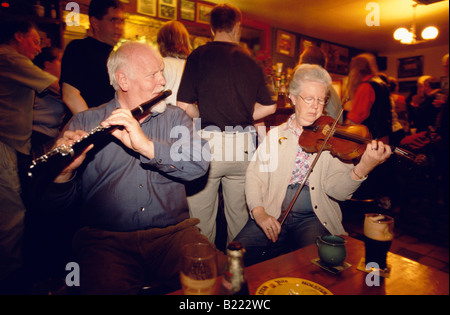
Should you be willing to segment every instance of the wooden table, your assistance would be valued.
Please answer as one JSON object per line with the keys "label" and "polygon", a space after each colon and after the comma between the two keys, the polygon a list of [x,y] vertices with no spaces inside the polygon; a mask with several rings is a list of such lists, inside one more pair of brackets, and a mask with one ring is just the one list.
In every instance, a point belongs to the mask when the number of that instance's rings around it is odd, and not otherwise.
{"label": "wooden table", "polygon": [[346,245],[347,253],[346,262],[351,263],[351,267],[337,274],[331,273],[310,262],[318,257],[317,246],[313,245],[304,248],[246,268],[246,273],[250,294],[255,294],[259,286],[265,282],[275,278],[288,277],[302,278],[316,283],[326,288],[336,295],[449,295],[449,274],[390,252],[388,254],[388,263],[392,266],[389,278],[382,278],[378,286],[366,286],[366,277],[374,277],[367,273],[356,269],[365,252],[363,242],[352,237],[344,236],[347,241]]}
{"label": "wooden table", "polygon": [[[326,288],[334,295],[449,295],[449,275],[444,272],[390,252],[388,254],[388,265],[391,265],[391,272],[389,278],[380,277],[379,286],[367,286],[366,277],[373,281],[373,276],[357,269],[361,259],[365,255],[364,242],[345,235],[347,255],[346,261],[352,266],[336,275],[312,263],[311,260],[318,258],[317,246],[315,244],[255,265],[245,268],[250,295],[254,295],[259,287],[267,281],[277,278],[291,277],[304,279],[318,284]],[[174,295],[181,295],[183,291],[179,290],[172,293]]]}

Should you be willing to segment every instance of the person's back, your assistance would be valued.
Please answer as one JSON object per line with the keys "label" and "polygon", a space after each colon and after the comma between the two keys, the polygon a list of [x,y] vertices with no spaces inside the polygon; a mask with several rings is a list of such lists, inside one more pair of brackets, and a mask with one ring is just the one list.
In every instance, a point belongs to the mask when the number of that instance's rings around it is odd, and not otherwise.
{"label": "person's back", "polygon": [[[190,62],[186,66],[181,93],[181,98],[190,101],[197,100],[201,120],[202,128],[216,126],[225,131],[226,126],[233,127],[240,126],[244,129],[253,125],[253,112],[255,102],[272,104],[271,94],[259,95],[261,87],[265,84],[262,69],[244,49],[234,43],[215,41],[207,44],[196,49],[189,58]],[[196,84],[196,90],[192,90],[191,84]]]}
{"label": "person's back", "polygon": [[360,54],[352,59],[350,66],[349,82],[350,90],[349,94],[352,101],[352,107],[347,116],[347,123],[363,124],[367,126],[374,139],[381,139],[386,143],[388,143],[392,125],[391,106],[389,95],[389,91],[387,85],[377,76],[378,70],[374,56],[371,54]]}
{"label": "person's back", "polygon": [[169,21],[160,28],[157,35],[157,41],[159,49],[164,61],[164,76],[166,80],[166,84],[165,88],[172,91],[172,94],[166,100],[166,104],[177,105],[177,94],[187,57],[188,57],[192,50],[190,42],[189,34],[185,26],[181,22],[175,21]]}
{"label": "person's back", "polygon": [[255,136],[252,132],[254,121],[274,113],[276,108],[266,83],[263,70],[255,60],[239,45],[241,14],[240,10],[233,6],[225,4],[215,6],[211,12],[211,29],[214,36],[214,41],[196,49],[188,57],[178,93],[177,105],[183,109],[192,117],[200,117],[202,128],[199,132],[204,140],[208,140],[212,155],[209,173],[194,184],[188,186],[188,200],[191,217],[200,219],[199,227],[202,233],[208,237],[211,242],[215,242],[215,231],[218,202],[218,188],[222,185],[224,200],[224,210],[228,228],[228,241],[232,240],[247,222],[248,214],[244,191],[246,169],[255,149]]}

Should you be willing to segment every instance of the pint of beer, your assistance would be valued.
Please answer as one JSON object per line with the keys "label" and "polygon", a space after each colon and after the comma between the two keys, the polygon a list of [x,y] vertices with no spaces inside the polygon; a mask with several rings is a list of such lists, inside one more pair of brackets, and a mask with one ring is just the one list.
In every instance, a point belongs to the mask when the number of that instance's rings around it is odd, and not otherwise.
{"label": "pint of beer", "polygon": [[386,215],[373,213],[365,214],[364,228],[365,254],[365,264],[374,263],[378,264],[379,268],[382,270],[386,269],[387,265],[387,253],[391,246],[393,238],[394,219],[391,217]]}

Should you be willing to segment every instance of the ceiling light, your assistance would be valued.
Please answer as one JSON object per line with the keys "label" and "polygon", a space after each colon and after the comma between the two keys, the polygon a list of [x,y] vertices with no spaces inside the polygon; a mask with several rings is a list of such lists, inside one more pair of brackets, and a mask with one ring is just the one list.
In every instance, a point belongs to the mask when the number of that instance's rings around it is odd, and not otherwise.
{"label": "ceiling light", "polygon": [[429,26],[423,30],[421,34],[422,38],[426,40],[435,39],[438,35],[438,30],[437,28],[433,26]]}
{"label": "ceiling light", "polygon": [[394,39],[399,40],[401,40],[407,36],[409,32],[406,28],[402,27],[403,28],[398,28],[394,33]]}
{"label": "ceiling light", "polygon": [[415,19],[416,21],[416,14],[415,12],[417,4],[413,4],[413,22],[410,30],[403,27],[397,29],[394,33],[394,39],[399,40],[403,44],[407,44],[411,45],[420,43],[424,42],[428,40],[435,39],[438,35],[438,30],[435,26],[430,26],[424,29],[421,34],[422,40],[417,40]]}
{"label": "ceiling light", "polygon": [[407,32],[401,40],[400,38],[400,42],[403,44],[413,44],[415,41],[415,37],[414,33],[410,32]]}

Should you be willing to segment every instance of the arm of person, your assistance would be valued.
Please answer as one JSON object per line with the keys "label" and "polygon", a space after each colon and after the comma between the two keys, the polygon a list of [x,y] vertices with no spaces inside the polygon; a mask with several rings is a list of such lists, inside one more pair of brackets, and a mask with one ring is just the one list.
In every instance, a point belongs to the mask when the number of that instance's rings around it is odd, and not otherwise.
{"label": "arm of person", "polygon": [[361,158],[359,163],[352,169],[351,176],[352,180],[360,180],[364,178],[377,166],[383,163],[391,156],[392,152],[391,147],[387,145],[380,141],[373,140],[371,143],[367,144],[366,149]]}
{"label": "arm of person", "polygon": [[[320,185],[326,195],[337,201],[344,201],[352,198],[353,194],[367,178],[367,177],[374,168],[388,159],[392,152],[390,146],[385,144],[381,141],[373,141],[366,145],[366,150],[359,160],[356,165],[352,163],[346,163],[335,157],[328,151],[324,151],[319,159],[314,171],[311,173],[310,180],[311,185]],[[317,189],[312,192],[317,193]]]}
{"label": "arm of person", "polygon": [[274,217],[266,213],[264,207],[259,206],[252,209],[251,212],[254,219],[257,224],[263,231],[268,239],[275,243],[276,242],[281,231],[281,225],[279,221]]}
{"label": "arm of person", "polygon": [[60,88],[58,80],[55,81],[47,88],[54,93],[59,95],[60,93]]}
{"label": "arm of person", "polygon": [[[54,180],[54,183],[59,183],[59,184],[68,182],[72,179],[77,168],[81,166],[86,157],[87,152],[88,152],[93,148],[93,144],[89,145],[82,153],[74,158],[69,165],[64,168],[57,176]],[[69,146],[88,134],[84,131],[80,130],[72,131],[67,129],[63,134],[63,136],[57,140],[55,145],[56,147],[64,145]]]}
{"label": "arm of person", "polygon": [[274,114],[276,111],[276,104],[268,105],[263,105],[259,103],[255,103],[255,104],[253,115],[253,119],[256,120],[254,121],[259,120],[267,116]]}
{"label": "arm of person", "polygon": [[116,109],[105,121],[101,123],[104,127],[115,126],[120,126],[124,127],[113,130],[112,135],[122,142],[127,147],[140,154],[142,163],[150,164],[161,172],[179,179],[189,181],[193,180],[205,174],[209,166],[209,162],[205,158],[209,150],[208,144],[193,131],[192,119],[181,110],[177,109],[170,114],[165,113],[170,134],[167,134],[167,138],[153,141],[146,135],[140,126],[139,122],[132,116],[130,111],[126,109]]}
{"label": "arm of person", "polygon": [[177,106],[181,108],[192,118],[198,118],[199,116],[199,112],[198,107],[194,104],[187,103],[183,102],[177,101]]}
{"label": "arm of person", "polygon": [[112,133],[112,135],[122,142],[127,147],[140,154],[148,159],[154,159],[154,144],[144,133],[139,123],[132,115],[130,110],[121,108],[113,111],[111,115],[106,120],[101,123],[102,127],[119,126],[124,127],[115,129]]}
{"label": "arm of person", "polygon": [[[268,150],[274,145],[273,140],[274,138],[278,139],[278,132],[272,132],[272,129],[264,139],[258,148],[255,153],[256,158],[250,162],[246,172],[245,193],[246,199],[249,209],[251,209],[250,214],[251,218],[255,220],[256,224],[262,229],[268,239],[274,242],[276,242],[281,231],[281,224],[270,210],[265,207],[267,207],[266,198],[268,190],[268,185],[272,185],[271,176],[276,167],[267,162],[277,160],[276,158],[270,158],[279,150]],[[271,156],[266,155],[267,152],[271,152]],[[275,145],[279,145],[277,141]]]}
{"label": "arm of person", "polygon": [[62,99],[63,101],[68,107],[71,110],[72,114],[77,114],[75,113],[81,112],[88,109],[88,107],[85,101],[81,95],[80,91],[76,88],[69,84],[64,82],[63,84],[62,82]]}

